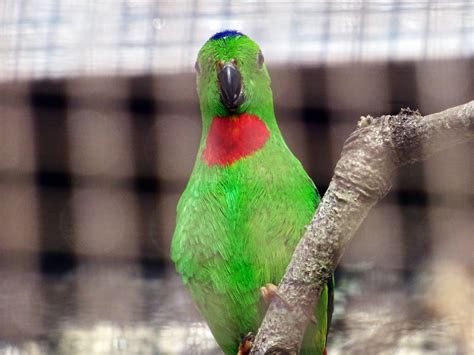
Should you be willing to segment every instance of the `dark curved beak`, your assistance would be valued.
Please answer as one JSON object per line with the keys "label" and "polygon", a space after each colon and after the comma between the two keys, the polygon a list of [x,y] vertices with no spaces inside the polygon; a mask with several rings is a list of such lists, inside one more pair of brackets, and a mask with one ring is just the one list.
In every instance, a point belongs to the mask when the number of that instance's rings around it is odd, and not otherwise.
{"label": "dark curved beak", "polygon": [[230,112],[234,112],[245,100],[243,93],[242,86],[242,80],[241,75],[239,71],[233,63],[225,63],[224,65],[217,74],[218,79],[220,88],[220,97],[221,101]]}

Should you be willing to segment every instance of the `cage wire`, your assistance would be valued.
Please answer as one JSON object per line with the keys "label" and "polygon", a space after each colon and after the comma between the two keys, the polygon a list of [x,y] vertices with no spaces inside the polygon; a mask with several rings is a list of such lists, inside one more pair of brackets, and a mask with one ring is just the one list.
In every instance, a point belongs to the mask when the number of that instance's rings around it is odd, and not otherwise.
{"label": "cage wire", "polygon": [[59,77],[81,75],[123,74],[154,72],[175,72],[190,71],[198,50],[204,41],[217,31],[228,28],[242,30],[260,43],[271,63],[321,63],[339,61],[352,61],[470,57],[474,52],[473,35],[474,18],[472,1],[384,1],[219,1],[215,0],[175,1],[129,0],[124,1],[20,0],[5,0],[0,3],[0,79]]}

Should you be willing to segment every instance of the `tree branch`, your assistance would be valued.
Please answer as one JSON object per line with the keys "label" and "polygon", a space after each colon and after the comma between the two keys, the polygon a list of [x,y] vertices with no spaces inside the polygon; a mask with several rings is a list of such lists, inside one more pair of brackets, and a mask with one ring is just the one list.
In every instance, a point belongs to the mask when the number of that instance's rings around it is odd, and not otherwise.
{"label": "tree branch", "polygon": [[297,354],[310,318],[306,315],[311,314],[324,286],[334,271],[346,247],[371,208],[389,192],[391,177],[397,169],[406,164],[417,162],[436,152],[473,139],[474,100],[470,102],[435,114],[421,116],[418,111],[404,109],[396,116],[361,117],[356,131],[352,133],[346,141],[329,187],[295,251],[292,259],[278,288],[278,294],[282,297],[274,297],[259,330],[250,354]]}

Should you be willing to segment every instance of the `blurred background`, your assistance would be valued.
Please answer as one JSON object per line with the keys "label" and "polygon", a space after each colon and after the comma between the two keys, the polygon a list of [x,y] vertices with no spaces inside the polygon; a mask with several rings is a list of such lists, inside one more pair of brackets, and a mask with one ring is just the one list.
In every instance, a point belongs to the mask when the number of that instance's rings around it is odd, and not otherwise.
{"label": "blurred background", "polygon": [[[300,159],[323,195],[328,185],[345,139],[355,129],[359,116],[396,113],[403,107],[418,108],[424,115],[472,100],[474,91],[474,4],[471,0],[457,1],[229,1],[196,0],[192,1],[114,0],[96,1],[48,0],[0,0],[0,354],[220,354],[209,331],[193,306],[169,261],[169,246],[174,227],[176,204],[190,174],[200,138],[200,116],[192,68],[199,48],[215,32],[230,28],[245,32],[261,45],[272,79],[277,118],[289,146]],[[336,275],[336,306],[329,348],[329,354],[474,354],[473,257],[473,144],[464,144],[404,169],[394,178],[392,191],[373,209],[344,256]]]}

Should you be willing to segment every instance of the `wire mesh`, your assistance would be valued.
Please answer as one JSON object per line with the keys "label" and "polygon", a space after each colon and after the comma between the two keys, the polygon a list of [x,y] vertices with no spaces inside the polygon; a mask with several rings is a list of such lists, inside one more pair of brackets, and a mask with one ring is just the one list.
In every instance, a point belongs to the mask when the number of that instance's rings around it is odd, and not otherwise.
{"label": "wire mesh", "polygon": [[198,50],[204,41],[217,31],[228,28],[240,29],[260,43],[272,63],[322,63],[340,61],[427,59],[471,56],[474,51],[474,6],[471,1],[384,1],[254,1],[240,2],[209,0],[179,1],[125,0],[121,1],[23,0],[15,1],[7,0],[0,3],[0,80],[33,77],[37,78],[86,75],[190,71]]}

